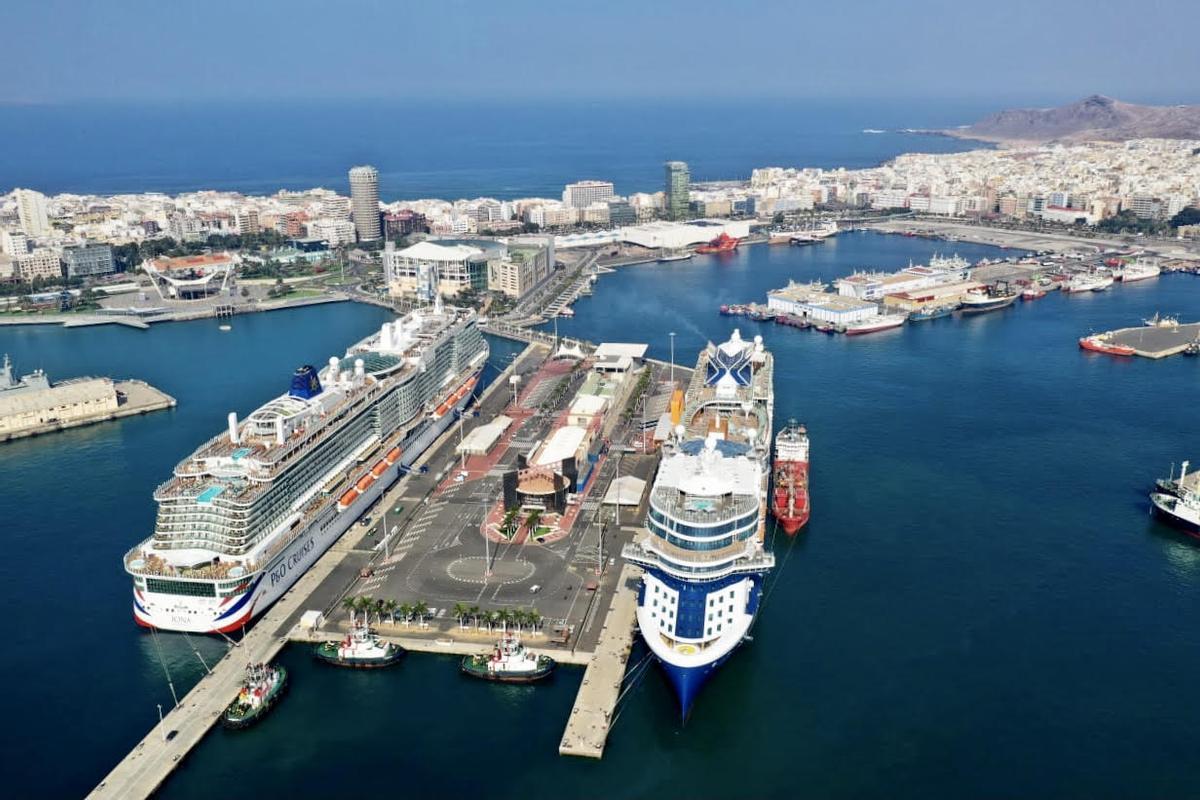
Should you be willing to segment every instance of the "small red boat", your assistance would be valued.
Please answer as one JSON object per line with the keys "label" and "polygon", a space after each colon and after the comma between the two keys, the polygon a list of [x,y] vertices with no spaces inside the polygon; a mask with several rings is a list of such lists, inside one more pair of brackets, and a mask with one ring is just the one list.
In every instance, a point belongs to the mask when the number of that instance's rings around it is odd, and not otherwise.
{"label": "small red boat", "polygon": [[791,536],[807,523],[810,513],[808,482],[809,443],[805,426],[790,422],[777,436],[775,443],[775,458],[773,468],[772,512],[785,532]]}
{"label": "small red boat", "polygon": [[1083,337],[1079,339],[1079,346],[1083,349],[1090,351],[1122,356],[1131,356],[1135,354],[1134,348],[1127,346],[1115,345],[1104,340],[1101,336],[1093,335],[1094,336]]}
{"label": "small red boat", "polygon": [[1031,286],[1021,291],[1021,296],[1023,300],[1034,300],[1042,298],[1046,295],[1046,290],[1036,286]]}
{"label": "small red boat", "polygon": [[728,252],[735,250],[741,240],[730,236],[726,232],[722,234],[707,244],[696,247],[696,253],[703,254],[710,254]]}

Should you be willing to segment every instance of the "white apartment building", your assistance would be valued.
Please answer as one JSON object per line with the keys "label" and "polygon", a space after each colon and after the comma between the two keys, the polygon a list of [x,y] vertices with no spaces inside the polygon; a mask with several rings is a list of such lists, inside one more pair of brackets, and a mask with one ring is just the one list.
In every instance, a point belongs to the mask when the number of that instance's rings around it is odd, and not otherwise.
{"label": "white apartment building", "polygon": [[615,197],[613,182],[594,180],[586,180],[566,185],[563,192],[563,205],[574,208],[586,208],[596,203],[605,203]]}
{"label": "white apartment building", "polygon": [[24,189],[16,189],[16,195],[18,215],[21,227],[25,234],[32,238],[47,236],[51,232],[45,195],[35,191]]}
{"label": "white apartment building", "polygon": [[311,237],[327,241],[329,247],[334,248],[355,243],[355,225],[347,219],[320,218],[309,223],[308,227]]}

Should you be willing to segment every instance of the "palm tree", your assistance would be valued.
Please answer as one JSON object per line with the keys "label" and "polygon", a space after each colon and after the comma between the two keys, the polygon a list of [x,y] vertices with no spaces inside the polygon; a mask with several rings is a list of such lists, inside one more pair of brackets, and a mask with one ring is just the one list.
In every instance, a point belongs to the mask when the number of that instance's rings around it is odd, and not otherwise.
{"label": "palm tree", "polygon": [[419,601],[414,605],[413,612],[416,617],[418,622],[421,627],[427,627],[427,623],[426,621],[429,614],[429,608],[426,602],[422,601]]}
{"label": "palm tree", "polygon": [[390,624],[395,625],[395,612],[399,604],[397,600],[393,599],[387,599],[384,604],[384,610],[388,615]]}
{"label": "palm tree", "polygon": [[523,626],[526,621],[526,614],[522,609],[517,609],[510,612],[510,618],[512,623],[516,626],[518,634],[523,633]]}
{"label": "palm tree", "polygon": [[386,603],[385,599],[376,599],[373,603],[373,610],[376,616],[377,624],[382,624],[382,618],[385,611]]}
{"label": "palm tree", "polygon": [[500,612],[496,611],[491,611],[486,614],[487,625],[489,633],[491,633],[495,625],[499,624],[500,620]]}
{"label": "palm tree", "polygon": [[398,608],[403,623],[407,628],[413,611],[413,606],[407,603],[401,603]]}
{"label": "palm tree", "polygon": [[538,613],[536,609],[531,609],[527,614],[526,618],[531,627],[531,632],[536,632],[540,627],[543,621],[542,616]]}
{"label": "palm tree", "polygon": [[465,628],[464,621],[468,614],[468,609],[465,603],[460,602],[456,602],[452,609],[452,613],[458,621],[460,629]]}
{"label": "palm tree", "polygon": [[361,615],[362,624],[369,625],[369,617],[373,601],[369,596],[359,596],[356,600],[356,609]]}
{"label": "palm tree", "polygon": [[355,612],[357,607],[356,598],[348,596],[342,599],[341,606],[342,608],[349,613],[350,619],[352,626],[355,624]]}
{"label": "palm tree", "polygon": [[481,616],[481,608],[477,605],[472,605],[468,610],[468,614],[473,620],[476,630],[478,630]]}

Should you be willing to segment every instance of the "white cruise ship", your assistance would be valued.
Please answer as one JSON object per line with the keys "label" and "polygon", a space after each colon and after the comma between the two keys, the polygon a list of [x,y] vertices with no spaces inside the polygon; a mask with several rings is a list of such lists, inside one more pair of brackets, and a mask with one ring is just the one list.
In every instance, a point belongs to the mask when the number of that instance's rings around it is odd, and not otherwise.
{"label": "white cruise ship", "polygon": [[709,345],[702,353],[672,440],[664,445],[664,454],[650,497],[646,535],[623,550],[624,558],[645,568],[636,612],[642,636],[662,665],[677,694],[682,715],[686,718],[700,688],[745,638],[758,612],[764,575],[774,566],[774,556],[763,547],[773,406],[772,360],[758,336],[753,343],[745,342],[736,330],[730,340],[719,346]]}
{"label": "white cruise ship", "polygon": [[439,303],[432,308],[416,310],[349,348],[343,358],[333,357],[322,371],[307,365],[296,370],[288,392],[267,402],[240,422],[231,412],[227,431],[207,441],[175,468],[173,476],[153,493],[159,509],[153,535],[127,553],[123,564],[133,580],[135,621],[147,627],[217,634],[242,628],[279,598],[451,423],[470,399],[489,352],[473,311],[444,307]]}

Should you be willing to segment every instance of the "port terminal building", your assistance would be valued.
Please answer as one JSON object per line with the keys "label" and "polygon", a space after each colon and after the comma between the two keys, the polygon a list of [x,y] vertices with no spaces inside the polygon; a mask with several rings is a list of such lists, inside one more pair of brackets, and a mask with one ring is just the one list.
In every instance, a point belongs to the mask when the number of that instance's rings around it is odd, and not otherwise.
{"label": "port terminal building", "polygon": [[824,291],[824,287],[819,284],[799,284],[792,282],[788,286],[768,293],[768,309],[815,322],[824,322],[842,326],[871,318],[879,315],[879,305],[874,302]]}
{"label": "port terminal building", "polygon": [[143,270],[149,275],[160,298],[164,300],[201,300],[220,293],[230,288],[233,275],[240,258],[229,251],[192,256],[148,259],[142,263]]}

